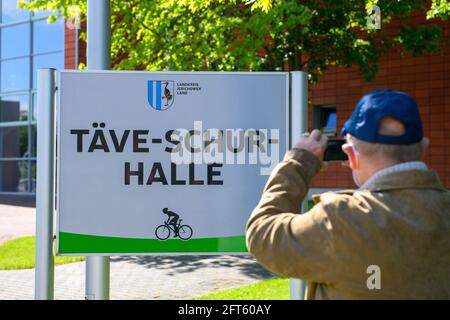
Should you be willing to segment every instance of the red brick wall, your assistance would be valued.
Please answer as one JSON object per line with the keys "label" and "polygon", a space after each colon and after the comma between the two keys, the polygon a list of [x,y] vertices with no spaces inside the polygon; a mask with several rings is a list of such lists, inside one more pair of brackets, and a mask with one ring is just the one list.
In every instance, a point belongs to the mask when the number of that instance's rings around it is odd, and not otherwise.
{"label": "red brick wall", "polygon": [[[78,41],[78,63],[82,63],[86,64],[86,43],[78,38],[77,37],[77,29],[69,29],[66,23],[65,30],[65,53],[64,57],[65,57],[64,61],[65,69],[78,69],[77,63],[77,59],[76,54],[77,50],[76,46]],[[86,24],[84,21],[81,25],[81,30],[86,30]]]}
{"label": "red brick wall", "polygon": [[[450,188],[450,144],[446,139],[450,135],[445,133],[450,130],[450,46],[446,46],[442,54],[437,54],[414,57],[407,55],[401,57],[398,52],[392,51],[385,55],[380,63],[380,69],[375,81],[368,83],[363,80],[358,69],[354,68],[333,67],[320,78],[318,83],[310,87],[310,111],[313,105],[328,104],[336,105],[337,115],[338,131],[342,128],[343,124],[351,114],[361,96],[372,90],[384,88],[403,91],[413,96],[419,105],[425,134],[431,141],[430,147],[426,153],[425,160],[428,166],[437,171],[443,183]],[[312,187],[355,187],[351,175],[350,169],[332,162],[328,170],[319,174],[312,183]],[[446,37],[450,37],[450,21],[440,24]],[[423,16],[417,16],[412,19],[411,23],[419,22],[424,23]],[[311,111],[309,126],[312,126]]]}

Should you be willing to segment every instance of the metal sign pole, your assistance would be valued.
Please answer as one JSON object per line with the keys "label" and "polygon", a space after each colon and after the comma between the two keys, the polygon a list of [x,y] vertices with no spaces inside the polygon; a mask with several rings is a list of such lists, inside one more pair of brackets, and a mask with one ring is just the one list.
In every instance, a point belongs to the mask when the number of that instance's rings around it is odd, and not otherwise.
{"label": "metal sign pole", "polygon": [[[297,138],[301,136],[301,134],[308,130],[308,74],[301,71],[290,72],[291,102],[290,135],[290,147],[292,148]],[[303,300],[305,296],[306,286],[306,282],[298,279],[290,279],[290,300]],[[306,198],[302,204],[301,213],[305,212],[307,209],[307,200]]]}
{"label": "metal sign pole", "polygon": [[[87,65],[89,70],[106,70],[110,69],[110,28],[111,24],[110,5],[110,0],[88,0],[87,27]],[[87,300],[109,300],[110,262],[109,256],[90,256],[86,258],[86,288],[85,292]]]}
{"label": "metal sign pole", "polygon": [[36,205],[36,235],[35,280],[35,300],[52,300],[54,297],[54,271],[53,248],[53,222],[55,203],[55,111],[56,71],[53,69],[39,69],[37,73],[38,77],[37,88],[38,119],[37,128],[37,182]]}

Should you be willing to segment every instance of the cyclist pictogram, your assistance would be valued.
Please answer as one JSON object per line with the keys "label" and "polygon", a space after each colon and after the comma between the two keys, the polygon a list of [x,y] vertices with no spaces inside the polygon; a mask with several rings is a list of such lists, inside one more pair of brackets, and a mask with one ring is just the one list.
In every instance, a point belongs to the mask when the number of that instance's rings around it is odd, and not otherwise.
{"label": "cyclist pictogram", "polygon": [[174,238],[178,237],[183,240],[187,240],[191,238],[193,233],[192,228],[188,225],[181,225],[182,219],[179,219],[179,215],[172,211],[168,210],[168,208],[164,208],[162,212],[168,216],[167,222],[166,220],[163,224],[158,226],[155,231],[156,237],[160,240],[165,240],[169,238],[172,233],[174,234]]}

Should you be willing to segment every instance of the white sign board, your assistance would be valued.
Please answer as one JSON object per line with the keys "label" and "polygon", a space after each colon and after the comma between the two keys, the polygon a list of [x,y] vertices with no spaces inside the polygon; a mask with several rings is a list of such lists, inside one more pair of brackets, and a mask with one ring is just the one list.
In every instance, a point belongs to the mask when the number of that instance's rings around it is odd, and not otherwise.
{"label": "white sign board", "polygon": [[245,239],[245,226],[250,214],[258,202],[271,169],[278,163],[288,147],[289,73],[139,72],[105,72],[61,71],[59,76],[57,186],[57,249],[59,254],[105,254],[110,255],[168,253],[233,253],[246,252]]}

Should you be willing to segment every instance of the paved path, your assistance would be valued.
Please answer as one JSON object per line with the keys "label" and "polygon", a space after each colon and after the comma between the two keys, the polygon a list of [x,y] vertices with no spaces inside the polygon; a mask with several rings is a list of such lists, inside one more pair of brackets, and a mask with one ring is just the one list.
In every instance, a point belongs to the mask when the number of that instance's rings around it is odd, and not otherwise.
{"label": "paved path", "polygon": [[[265,278],[272,277],[270,273],[261,268],[251,256],[210,256],[133,256],[129,257],[111,257],[111,299],[187,299],[214,291],[240,286],[258,281]],[[73,263],[56,267],[55,272],[55,299],[84,299],[84,263]],[[16,271],[0,271],[0,300],[15,299],[33,299],[34,287],[34,270],[18,270]]]}
{"label": "paved path", "polygon": [[[186,299],[215,291],[252,283],[273,276],[261,267],[251,256],[123,256],[111,258],[111,299]],[[35,209],[30,208],[0,205],[0,243],[15,238],[35,234]],[[82,262],[62,265],[55,268],[55,299],[84,299],[85,264]],[[30,270],[0,271],[0,300],[13,299],[34,299],[34,269]]]}
{"label": "paved path", "polygon": [[35,232],[35,208],[31,208],[7,205],[0,204],[0,243],[19,237],[33,235]]}

